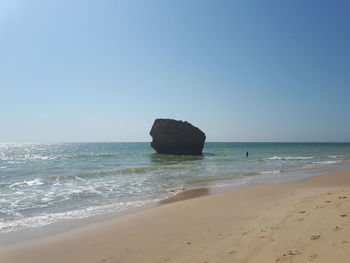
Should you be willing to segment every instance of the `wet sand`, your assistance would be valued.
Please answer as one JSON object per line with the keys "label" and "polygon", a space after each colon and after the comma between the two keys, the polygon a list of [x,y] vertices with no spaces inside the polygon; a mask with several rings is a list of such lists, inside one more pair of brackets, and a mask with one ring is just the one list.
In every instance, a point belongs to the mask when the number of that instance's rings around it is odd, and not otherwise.
{"label": "wet sand", "polygon": [[175,202],[182,201],[195,198],[202,197],[208,195],[209,195],[209,188],[195,188],[197,189],[193,189],[187,190],[175,195],[160,201],[159,203],[162,204],[167,204]]}
{"label": "wet sand", "polygon": [[[185,193],[185,196],[204,197],[175,202],[171,200],[165,201],[166,205],[115,219],[108,222],[93,224],[68,232],[0,249],[1,262],[11,263],[70,262],[80,263],[95,262],[205,262],[342,262],[348,262],[350,257],[350,171],[343,171],[314,177],[301,182],[285,184],[268,185],[236,190],[227,193],[205,196],[208,190],[204,188],[192,193]],[[177,198],[183,199],[184,195]]]}

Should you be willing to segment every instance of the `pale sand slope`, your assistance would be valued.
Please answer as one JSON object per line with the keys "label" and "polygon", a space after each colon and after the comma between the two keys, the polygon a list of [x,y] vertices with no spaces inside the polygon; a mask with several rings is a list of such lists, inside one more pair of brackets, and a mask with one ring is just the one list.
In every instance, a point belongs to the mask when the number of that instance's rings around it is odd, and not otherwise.
{"label": "pale sand slope", "polygon": [[64,262],[84,263],[91,262],[186,262],[192,263],[235,262],[350,262],[350,171],[315,177],[299,183],[261,186],[247,189],[237,190],[227,193],[199,198],[170,204],[136,214],[116,219],[110,222],[93,225],[12,248],[4,248],[0,255],[0,263],[13,262],[17,263]]}

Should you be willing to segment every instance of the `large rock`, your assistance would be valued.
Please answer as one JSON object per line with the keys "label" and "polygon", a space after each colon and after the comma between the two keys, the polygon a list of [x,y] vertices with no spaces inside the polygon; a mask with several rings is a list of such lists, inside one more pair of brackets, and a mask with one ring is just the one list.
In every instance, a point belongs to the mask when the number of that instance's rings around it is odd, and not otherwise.
{"label": "large rock", "polygon": [[179,121],[171,119],[156,119],[151,129],[150,134],[153,138],[151,143],[151,147],[155,149],[159,153],[171,154],[184,155],[198,155],[202,153],[203,148],[206,137],[204,133],[198,128],[187,122]]}

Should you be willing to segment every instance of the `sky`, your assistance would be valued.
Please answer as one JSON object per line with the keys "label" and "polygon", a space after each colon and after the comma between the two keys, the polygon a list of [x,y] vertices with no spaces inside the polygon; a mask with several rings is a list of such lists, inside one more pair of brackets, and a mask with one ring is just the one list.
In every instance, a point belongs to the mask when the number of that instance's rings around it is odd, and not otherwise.
{"label": "sky", "polygon": [[188,121],[205,132],[208,141],[289,141],[350,141],[350,1],[344,0],[181,0],[50,0],[0,0],[0,124],[0,142],[82,142],[105,141],[151,141],[149,132],[155,118],[171,118]]}

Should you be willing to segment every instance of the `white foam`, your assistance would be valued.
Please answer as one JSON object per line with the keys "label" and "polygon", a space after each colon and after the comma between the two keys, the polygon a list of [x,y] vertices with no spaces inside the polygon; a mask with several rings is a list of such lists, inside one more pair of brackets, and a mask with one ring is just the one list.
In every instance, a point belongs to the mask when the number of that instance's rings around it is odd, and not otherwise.
{"label": "white foam", "polygon": [[16,186],[24,186],[22,185],[32,186],[41,185],[45,183],[39,179],[33,179],[35,180],[23,181],[14,183],[8,187],[11,188],[12,188]]}
{"label": "white foam", "polygon": [[333,164],[341,162],[342,161],[320,161],[318,162],[313,162],[313,164],[321,164],[319,165],[326,164]]}
{"label": "white foam", "polygon": [[265,160],[304,160],[313,159],[316,157],[310,157],[312,156],[307,157],[301,156],[294,157],[288,156],[284,157],[278,156],[272,156],[274,157],[265,158]]}
{"label": "white foam", "polygon": [[45,156],[34,154],[26,154],[25,156],[24,154],[24,159],[27,160],[52,160],[57,158],[50,156]]}
{"label": "white foam", "polygon": [[170,188],[166,190],[167,196],[164,198],[167,198],[171,196],[174,196],[184,191],[184,189],[185,189],[183,185],[180,186],[171,188]]}
{"label": "white foam", "polygon": [[155,202],[160,200],[143,200],[139,201],[122,202],[105,205],[89,207],[77,210],[63,212],[53,213],[43,213],[39,215],[31,217],[25,218],[23,217],[15,220],[7,221],[0,219],[0,233],[4,233],[16,231],[21,230],[27,228],[39,227],[51,224],[60,221],[76,219],[81,219],[102,214],[110,212],[122,212],[127,210],[127,209],[139,207],[151,202]]}
{"label": "white foam", "polygon": [[272,171],[266,171],[258,172],[261,174],[277,174],[282,172],[279,170],[274,170]]}
{"label": "white foam", "polygon": [[10,163],[20,163],[24,161],[37,160],[53,160],[59,158],[56,156],[57,157],[42,155],[32,154],[28,154],[16,156],[8,156],[2,153],[0,157],[0,160],[4,161],[8,161]]}

